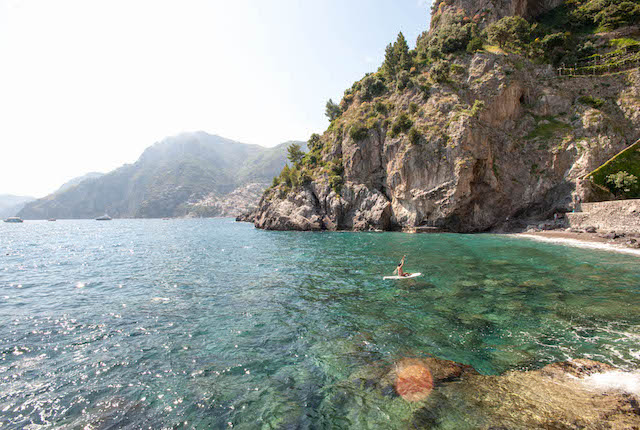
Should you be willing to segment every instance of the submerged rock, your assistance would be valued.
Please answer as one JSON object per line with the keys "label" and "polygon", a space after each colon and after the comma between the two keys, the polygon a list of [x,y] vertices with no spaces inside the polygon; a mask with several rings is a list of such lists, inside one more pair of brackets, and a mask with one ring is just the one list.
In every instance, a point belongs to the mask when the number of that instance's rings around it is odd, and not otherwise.
{"label": "submerged rock", "polygon": [[426,365],[418,360],[405,360],[397,364],[395,383],[396,392],[404,399],[410,402],[414,402],[422,400],[428,397],[432,390],[434,382],[431,373]]}
{"label": "submerged rock", "polygon": [[[640,385],[640,375],[621,371],[610,365],[586,359],[579,359],[550,364],[538,370],[526,371],[509,371],[501,375],[481,375],[470,366],[432,357],[422,358],[401,358],[390,366],[372,365],[362,369],[353,375],[352,382],[359,381],[360,388],[372,393],[374,399],[386,398],[398,410],[398,402],[413,403],[411,425],[417,428],[473,428],[488,429],[495,428],[522,429],[538,428],[569,429],[640,429],[640,397],[637,389]],[[637,382],[629,383],[628,378],[638,378]]]}

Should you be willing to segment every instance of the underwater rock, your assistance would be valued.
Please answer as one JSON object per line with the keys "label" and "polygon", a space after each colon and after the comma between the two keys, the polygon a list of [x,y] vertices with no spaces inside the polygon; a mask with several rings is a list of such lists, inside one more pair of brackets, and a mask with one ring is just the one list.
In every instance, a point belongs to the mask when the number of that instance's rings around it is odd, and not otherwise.
{"label": "underwater rock", "polygon": [[433,378],[428,368],[424,365],[420,363],[405,365],[397,370],[395,385],[396,391],[402,398],[410,402],[414,402],[422,400],[429,396],[433,388]]}
{"label": "underwater rock", "polygon": [[522,371],[514,370],[498,375],[481,375],[470,366],[434,357],[421,358],[401,358],[391,366],[378,363],[361,369],[357,379],[361,388],[381,398],[387,398],[391,402],[401,401],[414,404],[412,423],[418,428],[449,428],[447,424],[462,419],[471,428],[489,429],[494,428],[522,429],[537,428],[590,429],[640,429],[640,393],[623,389],[624,384],[617,384],[621,379],[640,378],[637,373],[621,371],[610,365],[586,359],[577,359],[550,364],[538,370]]}

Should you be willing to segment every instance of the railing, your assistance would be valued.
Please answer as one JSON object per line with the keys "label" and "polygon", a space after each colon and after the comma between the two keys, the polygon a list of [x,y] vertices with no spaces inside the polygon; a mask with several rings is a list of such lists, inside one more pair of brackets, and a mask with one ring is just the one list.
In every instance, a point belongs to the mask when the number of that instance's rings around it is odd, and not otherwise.
{"label": "railing", "polygon": [[596,76],[620,72],[640,67],[640,44],[626,47],[612,53],[601,55],[597,54],[587,58],[580,60],[571,67],[562,66],[557,69],[558,75],[571,77],[578,76]]}

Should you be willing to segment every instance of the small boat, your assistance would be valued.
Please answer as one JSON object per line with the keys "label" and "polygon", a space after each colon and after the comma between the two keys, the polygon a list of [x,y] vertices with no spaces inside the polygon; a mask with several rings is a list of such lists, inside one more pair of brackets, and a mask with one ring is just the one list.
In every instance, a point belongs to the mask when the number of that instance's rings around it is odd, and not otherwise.
{"label": "small boat", "polygon": [[113,219],[108,215],[106,214],[102,216],[101,216],[95,219],[98,221],[108,221]]}
{"label": "small boat", "polygon": [[22,223],[23,221],[21,218],[17,217],[10,217],[6,219],[4,219],[4,222],[11,223]]}
{"label": "small boat", "polygon": [[55,218],[51,218],[47,220],[51,222],[53,222],[57,220]]}

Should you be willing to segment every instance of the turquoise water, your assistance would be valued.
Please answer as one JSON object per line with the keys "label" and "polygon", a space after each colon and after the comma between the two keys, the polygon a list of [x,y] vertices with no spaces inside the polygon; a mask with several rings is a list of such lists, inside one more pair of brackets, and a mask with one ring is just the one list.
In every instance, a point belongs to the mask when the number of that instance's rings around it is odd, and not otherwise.
{"label": "turquoise water", "polygon": [[[386,419],[388,428],[406,428],[412,409],[392,393],[381,397],[365,387],[349,384],[355,374],[368,366],[390,366],[402,357],[420,357],[427,354],[468,364],[487,375],[514,369],[535,369],[558,360],[586,357],[635,370],[640,362],[640,267],[637,257],[602,251],[580,249],[493,235],[411,235],[399,233],[313,233],[261,231],[227,219],[207,220],[142,220],[30,222],[0,225],[0,429],[16,429],[34,425],[71,428],[360,428],[379,428]],[[426,276],[415,280],[383,281],[403,254],[408,254],[405,270],[423,272]]]}

